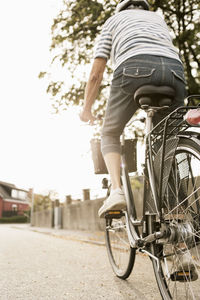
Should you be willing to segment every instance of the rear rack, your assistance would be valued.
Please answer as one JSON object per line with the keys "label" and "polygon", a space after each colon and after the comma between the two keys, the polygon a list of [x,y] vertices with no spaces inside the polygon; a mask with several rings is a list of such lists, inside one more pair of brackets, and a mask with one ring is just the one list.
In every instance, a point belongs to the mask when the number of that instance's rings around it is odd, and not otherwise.
{"label": "rear rack", "polygon": [[148,141],[148,145],[151,146],[152,154],[156,155],[157,152],[161,145],[165,146],[166,139],[168,139],[175,136],[180,132],[186,131],[189,127],[193,127],[187,123],[184,119],[184,115],[186,114],[188,110],[195,109],[198,107],[196,106],[184,106],[178,108],[170,114],[153,128],[153,130],[149,133],[147,137]]}
{"label": "rear rack", "polygon": [[[166,140],[167,139],[173,136],[173,137],[177,135],[180,131],[182,132],[186,130],[190,127],[193,127],[186,122],[185,123],[184,116],[188,110],[195,109],[199,107],[200,107],[200,95],[192,95],[186,98],[188,105],[186,106],[182,106],[176,109],[154,127],[147,137],[148,140],[150,140],[150,144],[152,149],[156,154],[158,146],[155,146],[159,140],[159,145],[164,144]],[[198,105],[189,105],[192,103],[194,104],[196,99],[198,99],[199,103]]]}

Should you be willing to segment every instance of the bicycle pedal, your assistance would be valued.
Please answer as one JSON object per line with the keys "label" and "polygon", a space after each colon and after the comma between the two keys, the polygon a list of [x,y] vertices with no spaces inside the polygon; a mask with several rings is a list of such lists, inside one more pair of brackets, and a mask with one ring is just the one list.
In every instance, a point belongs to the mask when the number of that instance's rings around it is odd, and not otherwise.
{"label": "bicycle pedal", "polygon": [[189,281],[195,281],[198,277],[198,276],[195,271],[191,270],[189,271],[177,271],[171,274],[170,277],[171,280],[174,281],[184,282]]}
{"label": "bicycle pedal", "polygon": [[124,217],[124,213],[120,210],[110,210],[105,213],[105,218],[108,219],[114,219],[112,218],[116,219],[120,219],[123,215]]}

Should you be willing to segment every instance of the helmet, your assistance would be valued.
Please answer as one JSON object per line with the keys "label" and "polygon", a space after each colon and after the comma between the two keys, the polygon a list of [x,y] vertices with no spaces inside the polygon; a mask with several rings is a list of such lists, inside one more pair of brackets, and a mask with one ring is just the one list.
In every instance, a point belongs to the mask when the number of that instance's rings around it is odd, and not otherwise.
{"label": "helmet", "polygon": [[125,9],[130,5],[132,4],[137,6],[141,6],[144,8],[142,9],[149,10],[149,5],[148,0],[121,0],[117,6],[116,8],[116,12],[120,12],[120,11]]}

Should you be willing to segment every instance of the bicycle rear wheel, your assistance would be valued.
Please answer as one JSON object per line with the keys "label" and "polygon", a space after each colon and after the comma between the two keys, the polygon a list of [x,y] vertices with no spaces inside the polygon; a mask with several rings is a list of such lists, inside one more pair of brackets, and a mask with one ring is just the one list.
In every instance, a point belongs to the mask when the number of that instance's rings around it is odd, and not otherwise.
{"label": "bicycle rear wheel", "polygon": [[159,289],[164,300],[183,300],[200,299],[200,146],[192,140],[185,138],[180,138],[174,157],[170,174],[167,186],[165,190],[162,207],[162,212],[163,222],[154,222],[154,228],[150,228],[151,232],[165,229],[167,233],[166,238],[151,245],[152,254],[159,260],[152,259],[153,266]]}
{"label": "bicycle rear wheel", "polygon": [[117,218],[112,217],[106,218],[106,246],[110,263],[114,272],[119,278],[124,279],[128,278],[133,268],[135,259],[136,250],[130,246],[126,226],[126,222],[125,215],[121,212],[121,216]]}

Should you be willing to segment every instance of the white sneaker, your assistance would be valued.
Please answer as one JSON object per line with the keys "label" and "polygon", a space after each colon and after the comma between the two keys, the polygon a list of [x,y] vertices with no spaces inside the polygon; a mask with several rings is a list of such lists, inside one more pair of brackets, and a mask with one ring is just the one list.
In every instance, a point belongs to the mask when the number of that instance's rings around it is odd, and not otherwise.
{"label": "white sneaker", "polygon": [[126,203],[124,194],[122,190],[117,189],[117,190],[112,192],[108,198],[104,201],[104,203],[101,207],[98,212],[99,217],[102,218],[104,217],[106,212],[110,210],[121,210],[126,208]]}

